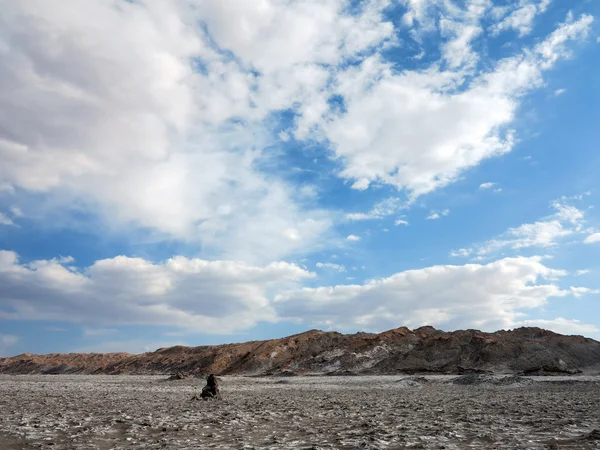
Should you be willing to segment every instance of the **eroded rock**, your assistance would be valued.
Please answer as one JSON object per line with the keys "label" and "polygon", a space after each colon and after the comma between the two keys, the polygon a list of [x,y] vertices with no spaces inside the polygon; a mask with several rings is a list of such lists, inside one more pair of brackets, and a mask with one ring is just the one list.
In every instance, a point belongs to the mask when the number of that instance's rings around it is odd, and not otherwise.
{"label": "eroded rock", "polygon": [[207,378],[206,382],[207,384],[203,388],[200,397],[205,400],[209,399],[220,398],[220,390],[218,386],[218,381],[214,374],[210,374]]}
{"label": "eroded rock", "polygon": [[182,380],[187,378],[191,375],[187,372],[176,372],[169,377],[168,380]]}

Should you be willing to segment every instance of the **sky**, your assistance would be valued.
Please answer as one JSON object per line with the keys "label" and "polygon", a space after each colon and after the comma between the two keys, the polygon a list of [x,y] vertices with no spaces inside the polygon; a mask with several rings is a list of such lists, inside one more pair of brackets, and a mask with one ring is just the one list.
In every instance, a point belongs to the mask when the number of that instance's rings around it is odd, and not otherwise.
{"label": "sky", "polygon": [[492,331],[530,326],[600,339],[600,49],[600,3],[590,0],[224,0],[25,0],[0,2],[0,357],[19,353],[145,351],[172,345],[206,345],[281,337],[315,328],[349,333],[428,325],[447,331],[471,328]]}

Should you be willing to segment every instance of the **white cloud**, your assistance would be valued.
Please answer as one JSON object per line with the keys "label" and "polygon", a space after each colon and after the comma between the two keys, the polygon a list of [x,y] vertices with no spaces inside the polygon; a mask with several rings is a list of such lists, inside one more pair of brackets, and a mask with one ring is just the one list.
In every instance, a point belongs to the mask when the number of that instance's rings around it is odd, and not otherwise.
{"label": "white cloud", "polygon": [[518,323],[524,311],[533,311],[545,305],[549,299],[570,295],[572,291],[563,289],[549,281],[566,275],[565,271],[551,269],[542,264],[541,258],[506,258],[485,265],[473,264],[461,266],[437,266],[397,273],[387,278],[370,281],[362,285],[341,285],[329,287],[307,288],[280,293],[275,299],[275,307],[280,317],[297,320],[301,320],[305,323],[318,325],[329,321],[334,328],[349,329],[357,327],[375,331],[396,327],[400,324],[415,327],[427,324],[446,329],[473,328],[488,330],[512,328]]}
{"label": "white cloud", "polygon": [[16,225],[11,218],[4,214],[5,213],[0,212],[0,225],[13,226],[15,226]]}
{"label": "white cloud", "polygon": [[450,255],[456,257],[466,257],[474,255],[478,258],[482,258],[506,249],[518,250],[528,248],[546,248],[555,247],[564,238],[581,232],[585,214],[577,208],[564,202],[566,198],[559,201],[554,201],[551,205],[556,211],[555,213],[532,223],[523,224],[517,227],[511,228],[498,237],[477,245],[471,248],[452,251]]}
{"label": "white cloud", "polygon": [[576,287],[570,286],[570,290],[575,297],[580,297],[584,295],[591,294],[599,294],[600,290],[587,288],[585,287]]}
{"label": "white cloud", "polygon": [[96,261],[93,265],[81,270],[64,267],[59,260],[39,260],[20,265],[16,253],[9,251],[0,251],[0,319],[50,320],[79,323],[91,329],[106,326],[113,327],[126,324],[165,325],[198,330],[208,333],[230,333],[254,326],[259,321],[273,321],[277,318],[270,304],[270,293],[274,290],[294,287],[301,280],[314,275],[295,265],[279,261],[262,267],[232,261],[209,261],[178,256],[161,263],[153,263],[140,258],[118,257]]}
{"label": "white cloud", "polygon": [[358,236],[353,234],[349,234],[346,239],[350,241],[359,241],[361,238]]}
{"label": "white cloud", "polygon": [[316,265],[317,268],[326,268],[336,270],[339,272],[346,272],[346,269],[344,265],[327,262],[323,263],[321,262],[317,262]]}
{"label": "white cloud", "polygon": [[[398,273],[388,278],[355,285],[313,288],[300,288],[300,281],[313,275],[293,264],[275,263],[262,267],[227,261],[209,261],[176,257],[162,263],[152,263],[139,258],[118,257],[99,261],[81,271],[65,268],[58,260],[36,261],[19,265],[16,254],[4,251],[0,253],[0,315],[3,319],[54,320],[82,324],[88,337],[108,335],[119,325],[147,324],[179,327],[188,331],[200,329],[207,333],[232,333],[252,326],[261,321],[301,320],[317,324],[327,320],[343,329],[358,325],[366,329],[382,329],[402,323],[412,327],[426,323],[449,328],[477,327],[487,329],[506,328],[517,322],[521,310],[541,307],[552,297],[589,294],[597,292],[580,286],[564,290],[549,281],[565,276],[566,272],[545,267],[539,258],[508,258],[485,265],[437,266]],[[332,263],[322,263],[322,267],[334,267]],[[107,351],[111,345],[104,343],[102,349]]]}
{"label": "white cloud", "polygon": [[577,270],[575,273],[576,276],[580,276],[585,275],[590,273],[590,270],[588,269],[580,269],[582,270]]}
{"label": "white cloud", "polygon": [[530,0],[521,0],[518,7],[515,9],[499,23],[491,27],[492,33],[496,35],[504,31],[512,29],[518,31],[520,37],[527,35],[532,31],[534,18],[539,14],[544,13],[551,2],[551,0],[542,0],[538,2],[533,2]]}
{"label": "white cloud", "polygon": [[[392,4],[386,0],[364,0],[350,15],[345,0],[285,2],[278,0],[227,2],[216,0],[123,2],[117,9],[109,2],[67,0],[61,9],[41,0],[5,4],[1,20],[0,82],[7,93],[0,101],[0,112],[5,118],[0,136],[0,185],[7,193],[33,192],[40,203],[25,211],[35,211],[40,221],[52,213],[63,219],[73,203],[102,217],[111,226],[150,229],[159,237],[200,244],[207,255],[259,263],[307,251],[326,242],[332,214],[317,209],[290,184],[259,169],[275,157],[266,149],[290,138],[331,143],[331,153],[343,168],[336,172],[361,191],[376,183],[386,183],[409,191],[412,199],[453,181],[463,171],[512,148],[513,136],[508,129],[523,94],[541,84],[541,73],[567,54],[565,42],[584,37],[592,20],[589,15],[564,24],[534,48],[492,65],[489,73],[473,65],[480,57],[471,44],[481,37],[481,22],[491,6],[484,0],[471,0],[462,8],[447,2],[406,1],[405,23],[415,23],[415,36],[438,26],[442,34],[441,59],[422,70],[396,70],[380,50],[396,44],[399,31],[383,12]],[[269,121],[272,113],[291,109],[297,118],[291,129],[273,131]],[[341,95],[347,112],[342,114],[327,102],[331,95]]]}
{"label": "white cloud", "polygon": [[559,96],[565,93],[567,90],[563,88],[564,89],[558,89],[554,91],[554,95],[557,96]]}
{"label": "white cloud", "polygon": [[12,347],[18,343],[20,339],[18,336],[8,334],[4,334],[0,333],[0,357],[7,356],[9,352],[11,347]]}
{"label": "white cloud", "polygon": [[487,182],[480,184],[479,188],[485,190],[490,189],[497,185],[497,183],[493,182]]}
{"label": "white cloud", "polygon": [[570,235],[572,230],[564,227],[560,221],[555,220],[543,221],[530,224],[524,224],[516,228],[509,228],[508,235],[514,237],[506,241],[501,241],[501,245],[509,245],[515,249],[530,247],[549,247],[554,246],[559,238]]}
{"label": "white cloud", "polygon": [[[291,105],[313,88],[319,74],[315,67],[290,67],[288,85],[270,88],[283,73],[271,76],[263,88],[271,95],[252,100],[256,76],[224,54],[215,51],[198,23],[205,18],[211,30],[230,30],[222,36],[226,41],[238,38],[241,45],[248,45],[238,23],[252,24],[264,38],[252,48],[266,51],[282,44],[279,34],[287,30],[280,19],[287,13],[281,4],[276,10],[236,6],[231,17],[218,15],[232,9],[223,2],[204,2],[194,7],[188,2],[124,2],[116,9],[110,2],[94,1],[84,4],[70,0],[59,9],[41,1],[4,5],[2,20],[0,79],[7,94],[0,101],[0,110],[6,118],[0,136],[0,182],[8,188],[43,194],[41,206],[35,204],[38,218],[52,213],[64,220],[68,209],[74,202],[100,215],[109,225],[150,228],[161,237],[200,242],[209,255],[253,261],[267,261],[292,254],[316,243],[331,225],[327,213],[311,210],[310,204],[296,198],[295,190],[276,177],[267,175],[255,167],[270,157],[261,150],[276,139],[261,121],[272,109]],[[336,48],[339,39],[355,38],[355,50],[361,49],[369,36],[356,35],[371,18],[364,18],[365,22],[343,24],[344,29],[329,42],[328,32],[316,33],[308,51],[305,40],[293,41],[297,51],[285,47],[285,54],[304,62],[299,52],[317,58],[312,53]],[[261,21],[250,16],[272,13],[268,23],[279,29],[272,37],[260,33]],[[303,231],[298,239],[289,239],[285,231],[294,225]],[[336,5],[320,8],[329,11],[322,20],[335,20]],[[309,7],[302,18],[290,25],[303,32]],[[230,121],[241,116],[245,120],[235,123]],[[265,39],[273,39],[269,48]]]}
{"label": "white cloud", "polygon": [[595,233],[591,234],[584,239],[584,243],[589,244],[596,243],[600,242],[600,233],[596,232],[598,233]]}
{"label": "white cloud", "polygon": [[449,209],[443,209],[445,210],[437,211],[433,210],[431,211],[429,216],[426,217],[427,220],[435,220],[439,219],[443,216],[445,216],[449,215],[450,211]]}
{"label": "white cloud", "polygon": [[371,220],[371,219],[375,218],[373,217],[367,213],[348,213],[347,215],[346,213],[346,218],[351,221]]}
{"label": "white cloud", "polygon": [[397,219],[394,223],[395,226],[398,226],[403,225],[408,226],[409,224],[409,222],[405,220],[401,219]]}
{"label": "white cloud", "polygon": [[461,249],[454,251],[453,250],[450,254],[450,256],[455,257],[467,257],[471,255],[472,254],[472,250],[471,249],[461,248]]}
{"label": "white cloud", "polygon": [[368,213],[350,213],[346,214],[346,219],[354,221],[381,219],[394,214],[403,207],[399,198],[391,197],[377,203]]}
{"label": "white cloud", "polygon": [[567,41],[583,39],[587,34],[594,18],[583,15],[579,20],[563,23],[541,43],[524,52],[497,62],[490,72],[469,72],[470,77],[458,70],[441,70],[439,63],[421,71],[398,71],[389,63],[377,55],[366,58],[359,65],[350,67],[337,75],[337,84],[334,92],[344,97],[347,112],[343,114],[330,114],[325,122],[314,121],[310,124],[318,127],[315,137],[323,137],[333,144],[336,157],[345,162],[345,167],[339,174],[346,179],[360,181],[360,188],[365,189],[371,183],[384,183],[408,190],[411,199],[432,191],[453,181],[464,171],[477,165],[484,160],[510,151],[514,141],[513,132],[507,128],[513,120],[521,98],[529,91],[542,85],[543,72],[550,69],[558,59],[568,56]]}

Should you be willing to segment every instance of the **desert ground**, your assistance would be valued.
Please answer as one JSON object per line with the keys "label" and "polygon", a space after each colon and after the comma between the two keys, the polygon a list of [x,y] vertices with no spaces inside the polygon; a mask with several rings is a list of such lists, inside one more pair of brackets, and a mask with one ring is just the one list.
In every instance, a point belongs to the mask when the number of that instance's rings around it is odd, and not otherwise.
{"label": "desert ground", "polygon": [[43,448],[62,449],[202,449],[206,448],[249,449],[356,449],[600,449],[600,377],[516,377],[438,376],[418,377],[396,376],[315,376],[276,378],[220,377],[222,400],[190,400],[203,388],[204,380],[195,378],[168,382],[164,376],[0,375],[0,449],[7,450]]}

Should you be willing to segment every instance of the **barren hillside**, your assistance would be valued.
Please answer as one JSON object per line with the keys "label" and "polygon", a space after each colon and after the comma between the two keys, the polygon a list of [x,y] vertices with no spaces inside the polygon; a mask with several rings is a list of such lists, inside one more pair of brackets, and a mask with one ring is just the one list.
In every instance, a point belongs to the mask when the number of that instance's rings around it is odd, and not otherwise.
{"label": "barren hillside", "polygon": [[377,334],[361,333],[346,335],[335,332],[311,331],[279,339],[213,346],[188,347],[177,346],[137,355],[122,353],[100,354],[56,354],[38,355],[26,354],[0,359],[0,373],[15,374],[48,373],[117,374],[163,374],[181,371],[199,375],[208,373],[248,375],[357,374],[439,373],[444,374],[458,374],[473,371],[489,371],[497,373],[564,374],[583,372],[597,374],[600,370],[600,342],[580,336],[566,336],[537,328],[525,328],[487,333],[476,330],[461,330],[453,332],[444,332],[431,327],[423,327],[412,331],[404,327]]}

